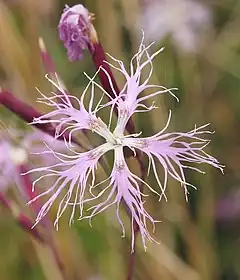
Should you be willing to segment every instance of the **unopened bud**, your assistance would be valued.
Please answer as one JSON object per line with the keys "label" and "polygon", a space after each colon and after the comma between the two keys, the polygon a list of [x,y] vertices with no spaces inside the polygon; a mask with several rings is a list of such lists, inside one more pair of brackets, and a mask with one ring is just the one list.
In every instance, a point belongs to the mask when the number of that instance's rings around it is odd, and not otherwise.
{"label": "unopened bud", "polygon": [[95,51],[94,50],[94,44],[98,41],[96,32],[92,24],[93,16],[83,5],[79,4],[72,7],[66,6],[60,20],[58,27],[60,39],[64,42],[64,45],[68,52],[68,56],[71,61],[73,61],[81,59],[83,54],[83,50],[87,49],[91,52]]}
{"label": "unopened bud", "polygon": [[45,68],[46,73],[52,75],[56,73],[56,68],[54,62],[52,58],[49,54],[46,48],[43,38],[40,37],[38,43],[39,43],[40,53],[41,51],[41,56],[44,68]]}

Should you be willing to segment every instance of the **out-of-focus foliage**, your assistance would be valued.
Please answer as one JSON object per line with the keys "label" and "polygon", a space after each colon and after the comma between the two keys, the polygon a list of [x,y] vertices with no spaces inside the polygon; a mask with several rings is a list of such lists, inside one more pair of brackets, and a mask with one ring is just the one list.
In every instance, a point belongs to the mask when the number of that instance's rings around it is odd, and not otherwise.
{"label": "out-of-focus foliage", "polygon": [[[180,88],[177,93],[181,103],[177,103],[167,96],[161,97],[157,100],[158,110],[149,113],[149,119],[140,115],[135,118],[139,130],[143,130],[145,135],[160,130],[166,121],[168,110],[173,109],[173,118],[172,129],[179,131],[188,131],[196,124],[200,125],[209,122],[215,134],[211,136],[211,153],[226,166],[224,176],[215,170],[205,167],[206,175],[187,173],[188,178],[198,187],[197,191],[192,190],[187,204],[180,186],[170,180],[168,186],[168,202],[158,202],[156,197],[149,198],[147,206],[157,219],[164,221],[157,226],[155,237],[162,243],[149,245],[148,251],[144,253],[139,242],[136,252],[134,280],[182,279],[187,280],[231,280],[240,279],[240,209],[240,31],[240,0],[211,0],[199,2],[206,6],[210,15],[208,25],[195,51],[183,50],[168,34],[155,43],[154,48],[165,46],[165,50],[154,61],[153,83]],[[83,75],[83,71],[93,75],[95,68],[87,51],[82,61],[72,63],[68,61],[65,50],[58,38],[57,29],[58,21],[65,4],[71,5],[80,3],[76,1],[36,0],[0,0],[0,83],[2,87],[8,88],[19,98],[43,111],[49,110],[35,101],[38,96],[35,85],[44,92],[52,89],[44,78],[37,38],[42,36],[56,64],[57,69],[68,88],[74,94],[79,96],[87,82]],[[129,240],[121,238],[120,228],[116,226],[114,212],[110,210],[106,215],[98,216],[93,222],[93,228],[89,227],[88,222],[78,221],[69,229],[67,219],[62,219],[59,232],[52,232],[58,250],[67,280],[125,279],[128,265],[130,248]],[[96,15],[95,26],[101,41],[106,51],[126,62],[136,50],[141,36],[142,23],[149,25],[159,24],[155,32],[162,33],[162,21],[157,20],[158,13],[154,12],[154,17],[143,20],[146,10],[156,0],[89,0],[80,2]],[[32,280],[53,279],[62,279],[55,267],[51,254],[48,249],[38,244],[17,226],[8,212],[0,206],[0,271],[1,279],[11,280],[20,279]],[[0,116],[6,125],[22,126],[21,121],[0,106]],[[173,23],[179,15],[175,8],[173,15],[166,18]],[[122,76],[115,72],[118,83],[123,84]],[[189,12],[197,17],[198,9]],[[27,207],[22,203],[23,210],[28,211]],[[17,195],[10,190],[12,198]],[[159,12],[160,18],[165,15]],[[161,7],[159,0],[159,11]]]}

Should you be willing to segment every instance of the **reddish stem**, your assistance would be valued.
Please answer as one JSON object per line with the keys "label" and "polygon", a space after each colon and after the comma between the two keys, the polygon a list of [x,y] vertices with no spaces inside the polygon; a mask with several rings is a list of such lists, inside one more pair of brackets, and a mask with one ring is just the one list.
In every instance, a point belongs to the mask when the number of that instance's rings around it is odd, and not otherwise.
{"label": "reddish stem", "polygon": [[130,256],[128,270],[127,276],[126,280],[132,280],[134,268],[135,260],[135,251],[131,253]]}
{"label": "reddish stem", "polygon": [[136,252],[135,254],[136,248],[136,239],[139,232],[139,227],[135,221],[134,222],[134,226],[133,224],[134,230],[134,236],[135,234],[134,242],[133,251],[130,255],[128,269],[127,277],[126,280],[132,280],[134,269],[135,262],[135,258]]}
{"label": "reddish stem", "polygon": [[[26,231],[31,234],[34,238],[43,243],[45,242],[43,238],[40,234],[36,227],[32,228],[33,224],[31,220],[26,216],[24,214],[20,213],[18,216],[13,215],[16,221],[22,229]],[[13,209],[12,208],[11,203],[3,193],[0,193],[0,203],[7,209],[12,213],[14,213]]]}
{"label": "reddish stem", "polygon": [[20,226],[35,237],[35,238],[39,240],[40,242],[45,243],[44,239],[42,237],[39,233],[39,231],[35,228],[37,227],[32,227],[33,225],[32,221],[28,219],[25,215],[21,214],[22,215],[18,216],[17,221]]}
{"label": "reddish stem", "polygon": [[[4,90],[0,92],[0,103],[15,114],[28,123],[32,123],[35,118],[39,118],[43,115],[33,107],[17,99],[11,92]],[[46,133],[54,137],[55,137],[55,128],[52,124],[48,123],[41,124],[37,123],[36,124],[32,124],[32,125]],[[66,131],[63,135],[59,136],[59,140],[69,139],[69,133]],[[77,140],[73,137],[72,136],[72,141],[76,144],[80,145]]]}
{"label": "reddish stem", "polygon": [[[103,47],[100,43],[96,43],[95,45],[94,43],[94,50],[92,53],[92,58],[95,65],[98,70],[100,67],[100,66],[104,68],[106,70],[110,77],[112,82],[113,88],[116,94],[118,95],[120,92],[120,91],[117,84],[110,67],[105,61],[107,61],[107,60]],[[115,95],[110,84],[108,79],[104,71],[100,70],[99,75],[100,80],[104,89],[105,89],[114,99]]]}
{"label": "reddish stem", "polygon": [[[22,164],[17,167],[19,172],[23,190],[25,195],[26,195],[27,200],[31,200],[38,195],[38,193],[35,188],[33,191],[32,186],[32,181],[29,174],[21,175],[29,171],[26,165]],[[37,200],[32,203],[31,202],[31,206],[34,211],[34,215],[39,212],[40,208],[41,210],[41,205],[40,200]]]}
{"label": "reddish stem", "polygon": [[[59,253],[56,247],[54,240],[53,240],[51,223],[47,215],[42,219],[42,224],[46,232],[46,242],[49,246],[51,249],[54,256],[56,262],[65,280],[65,275],[64,266],[59,254]],[[29,175],[30,174],[26,174],[21,176],[22,184],[22,186],[24,190],[25,195],[27,196],[27,200],[31,200],[39,194],[35,188],[32,192],[32,181]],[[34,214],[35,215],[38,213],[42,206],[40,199],[38,199],[32,203],[31,204]],[[20,175],[27,172],[28,171],[28,167],[27,166],[22,164],[18,166],[18,168]],[[36,228],[34,226],[33,230]]]}

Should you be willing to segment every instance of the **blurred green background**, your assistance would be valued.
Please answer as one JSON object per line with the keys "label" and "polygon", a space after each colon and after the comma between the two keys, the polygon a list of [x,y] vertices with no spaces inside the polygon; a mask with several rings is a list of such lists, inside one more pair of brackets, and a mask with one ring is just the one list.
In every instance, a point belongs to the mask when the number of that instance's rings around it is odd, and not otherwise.
{"label": "blurred green background", "polygon": [[[159,131],[166,122],[169,108],[173,110],[173,120],[170,129],[180,131],[191,130],[195,124],[200,125],[210,122],[215,134],[211,135],[209,150],[225,167],[225,175],[207,166],[202,168],[208,175],[187,173],[187,178],[198,187],[198,191],[190,190],[189,204],[185,202],[183,190],[176,183],[170,180],[168,186],[168,202],[158,202],[156,197],[149,197],[147,207],[156,219],[162,221],[157,227],[154,237],[161,241],[160,245],[150,243],[147,252],[143,251],[140,241],[137,246],[133,280],[233,280],[240,279],[240,127],[240,0],[223,0],[193,1],[201,5],[207,12],[201,17],[202,10],[193,5],[189,10],[182,12],[183,0],[168,2],[168,6],[157,0],[88,0],[80,2],[96,15],[94,24],[101,42],[107,52],[127,63],[136,51],[141,38],[141,27],[145,32],[146,38],[157,40],[153,50],[164,46],[165,50],[154,61],[154,72],[152,83],[179,88],[177,95],[180,99],[180,104],[168,96],[162,96],[157,99],[158,110],[149,113],[149,119],[142,115],[135,117],[138,130],[143,130],[145,135]],[[38,36],[43,37],[48,50],[56,64],[57,70],[70,91],[79,96],[87,82],[82,73],[94,74],[95,68],[87,51],[81,61],[72,63],[68,61],[64,47],[58,38],[57,29],[58,21],[65,4],[70,6],[80,3],[76,1],[37,0],[0,0],[0,85],[9,89],[19,98],[43,111],[47,109],[36,103],[38,95],[35,86],[43,90],[51,90],[45,78],[38,45]],[[74,280],[125,280],[128,268],[130,245],[130,240],[121,238],[120,228],[115,221],[114,208],[107,213],[99,216],[94,221],[92,229],[86,222],[77,222],[69,229],[66,218],[61,222],[59,232],[52,231],[65,274],[65,279]],[[25,279],[23,280],[63,279],[55,267],[49,248],[40,244],[19,228],[9,212],[0,206],[0,278],[4,280]],[[192,29],[192,36],[196,39],[194,48],[183,46],[188,40],[192,40],[187,32],[182,32],[179,22],[191,15],[192,19],[181,27]],[[16,121],[14,116],[1,107],[0,111],[1,117],[6,123]],[[121,76],[115,73],[120,86],[124,81]],[[163,33],[170,24],[172,32]]]}

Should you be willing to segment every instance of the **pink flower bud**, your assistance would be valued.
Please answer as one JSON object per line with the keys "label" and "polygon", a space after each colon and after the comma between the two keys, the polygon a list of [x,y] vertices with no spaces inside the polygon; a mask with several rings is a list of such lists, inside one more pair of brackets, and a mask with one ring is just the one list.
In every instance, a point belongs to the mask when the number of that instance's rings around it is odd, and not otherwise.
{"label": "pink flower bud", "polygon": [[92,37],[91,33],[95,30],[94,29],[91,23],[91,15],[88,11],[83,5],[79,4],[74,6],[70,8],[70,7],[66,6],[62,15],[58,26],[60,39],[64,42],[64,45],[68,52],[68,56],[71,61],[80,60],[82,57],[83,50],[88,49],[92,52],[94,47],[93,46]]}

